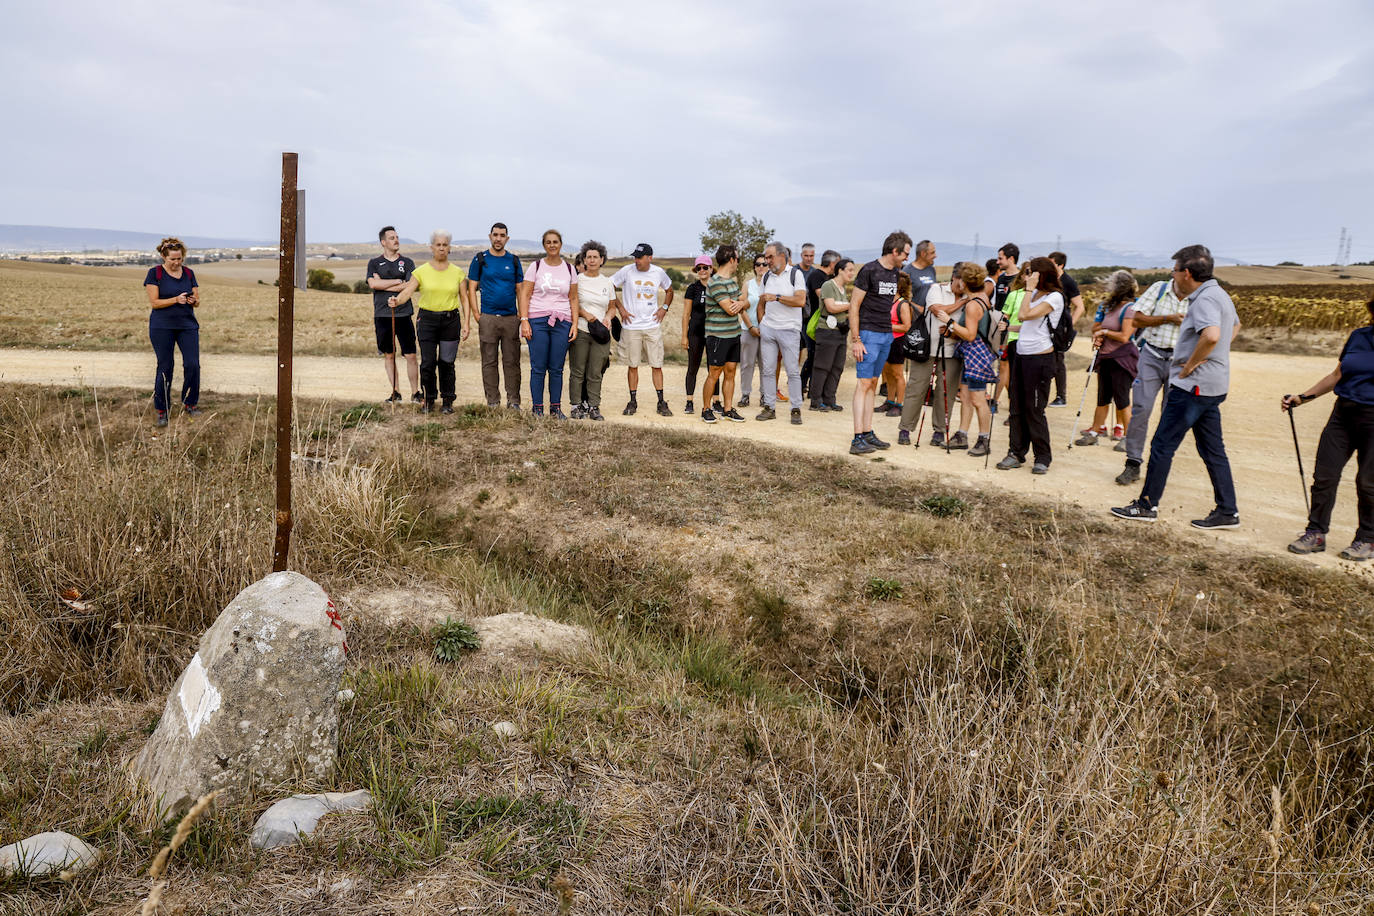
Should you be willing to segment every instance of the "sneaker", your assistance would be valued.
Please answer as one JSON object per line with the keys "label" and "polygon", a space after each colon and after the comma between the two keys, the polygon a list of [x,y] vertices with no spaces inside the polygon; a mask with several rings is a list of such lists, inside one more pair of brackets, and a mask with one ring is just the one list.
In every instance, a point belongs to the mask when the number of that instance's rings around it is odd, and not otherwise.
{"label": "sneaker", "polygon": [[808,410],[815,412],[828,412],[828,407],[821,403],[813,400],[808,406]]}
{"label": "sneaker", "polygon": [[789,402],[789,397],[785,391],[779,390],[776,397],[777,401],[784,402]]}
{"label": "sneaker", "polygon": [[744,422],[745,418],[739,414],[737,410],[733,408],[729,409],[731,410],[725,411],[720,415],[727,419],[736,422]]}
{"label": "sneaker", "polygon": [[962,430],[957,432],[948,440],[948,448],[952,450],[959,449],[967,449],[969,445],[966,433]]}
{"label": "sneaker", "polygon": [[1116,483],[1123,486],[1132,484],[1136,482],[1140,479],[1140,465],[1132,463],[1128,461],[1123,470],[1115,479]]}
{"label": "sneaker", "polygon": [[670,417],[674,415],[666,401],[660,400],[656,409],[659,416]]}
{"label": "sneaker", "polygon": [[627,404],[623,411],[623,415],[628,416],[634,415],[637,410],[637,401],[631,399]]}
{"label": "sneaker", "polygon": [[424,399],[421,391],[418,390],[412,393],[411,399],[413,403],[422,404]]}
{"label": "sneaker", "polygon": [[1308,554],[1326,552],[1325,536],[1320,532],[1314,531],[1308,531],[1287,546],[1288,551],[1295,554]]}
{"label": "sneaker", "polygon": [[968,455],[974,457],[981,457],[989,454],[990,450],[990,441],[988,436],[984,435],[978,436],[974,447],[969,450]]}
{"label": "sneaker", "polygon": [[507,410],[517,411],[517,412],[521,410],[521,405],[517,402],[509,402],[506,406]]}
{"label": "sneaker", "polygon": [[440,414],[450,415],[454,413],[454,410],[452,406],[451,402],[444,402],[440,410]]}
{"label": "sneaker", "polygon": [[1037,475],[1046,475],[1049,470],[1049,466],[1045,464],[1036,462],[1033,465],[1031,473]]}
{"label": "sneaker", "polygon": [[189,418],[197,418],[203,415],[203,411],[195,406],[184,406],[184,414]]}
{"label": "sneaker", "polygon": [[435,408],[433,400],[423,399],[420,408],[420,412],[426,414],[433,413]]}
{"label": "sneaker", "polygon": [[879,439],[874,432],[871,430],[864,434],[864,438],[876,449],[883,450],[890,448],[890,443]]}
{"label": "sneaker", "polygon": [[537,404],[532,406],[531,411],[533,416],[539,418],[543,418],[545,414],[543,406]]}
{"label": "sneaker", "polygon": [[604,421],[604,417],[600,412],[598,407],[593,407],[588,410],[587,416],[590,420],[597,421]]}
{"label": "sneaker", "polygon": [[897,443],[900,446],[907,446],[911,445],[911,439],[910,432],[906,430],[899,430],[899,433]]}
{"label": "sneaker", "polygon": [[571,409],[570,414],[571,419],[584,419],[587,415],[587,410],[580,404]]}
{"label": "sneaker", "polygon": [[880,385],[879,391],[877,393],[878,396],[886,398],[888,394],[887,384],[883,381]]}
{"label": "sneaker", "polygon": [[1118,424],[1113,426],[1111,434],[1111,439],[1114,441],[1121,441],[1124,439],[1125,431],[1124,426]]}
{"label": "sneaker", "polygon": [[757,415],[755,420],[762,421],[772,420],[776,418],[776,413],[775,408],[765,405]]}
{"label": "sneaker", "polygon": [[1059,408],[1067,407],[1067,402],[1063,397],[1053,399],[1048,405],[1048,407]]}
{"label": "sneaker", "polygon": [[836,403],[831,403],[824,406],[831,412],[843,412],[844,408]]}
{"label": "sneaker", "polygon": [[792,425],[802,425],[802,413],[800,408],[793,407],[790,412],[790,421]]}
{"label": "sneaker", "polygon": [[945,443],[945,435],[941,432],[933,432],[930,442],[930,446],[943,447]]}
{"label": "sneaker", "polygon": [[997,463],[996,468],[1002,470],[1019,469],[1024,463],[1012,453],[1008,453],[1004,458]]}
{"label": "sneaker", "polygon": [[388,398],[385,399],[384,403],[402,402],[403,397],[398,390],[393,390]]}
{"label": "sneaker", "polygon": [[685,409],[685,413],[689,414],[689,415],[695,412],[694,404],[694,400],[690,398],[686,400]]}
{"label": "sneaker", "polygon": [[871,454],[877,450],[875,446],[870,443],[868,439],[861,437],[855,437],[851,442],[849,453],[852,455],[866,455]]}
{"label": "sneaker", "polygon": [[718,414],[724,414],[725,409],[722,403],[718,398],[712,402],[711,410]]}
{"label": "sneaker", "polygon": [[1123,437],[1117,441],[1117,442],[1112,451],[1123,453],[1127,452],[1126,444]]}
{"label": "sneaker", "polygon": [[887,417],[898,418],[902,415],[902,406],[898,404],[892,403],[886,408],[884,412]]}
{"label": "sneaker", "polygon": [[750,406],[750,397],[748,394],[744,394],[736,403],[736,407],[746,407]]}
{"label": "sneaker", "polygon": [[166,427],[168,424],[168,412],[165,410],[158,410],[155,423],[156,427]]}
{"label": "sneaker", "polygon": [[1074,441],[1074,445],[1079,446],[1096,446],[1099,434],[1093,430],[1089,429],[1081,431],[1080,437]]}
{"label": "sneaker", "polygon": [[1190,521],[1192,527],[1208,530],[1213,529],[1234,529],[1239,527],[1239,519],[1238,515],[1227,514],[1215,509],[1205,518]]}
{"label": "sneaker", "polygon": [[1355,540],[1350,546],[1341,551],[1338,555],[1341,559],[1349,560],[1358,562],[1374,558],[1374,542]]}
{"label": "sneaker", "polygon": [[1123,507],[1114,507],[1110,509],[1111,514],[1121,519],[1138,521],[1153,522],[1157,520],[1157,509],[1150,507],[1138,499]]}
{"label": "sneaker", "polygon": [[549,414],[549,418],[555,420],[569,420],[568,416],[563,412],[560,406],[556,405],[550,407]]}
{"label": "sneaker", "polygon": [[717,422],[717,418],[714,412],[710,409],[703,409],[701,412],[701,419],[705,422],[709,424]]}

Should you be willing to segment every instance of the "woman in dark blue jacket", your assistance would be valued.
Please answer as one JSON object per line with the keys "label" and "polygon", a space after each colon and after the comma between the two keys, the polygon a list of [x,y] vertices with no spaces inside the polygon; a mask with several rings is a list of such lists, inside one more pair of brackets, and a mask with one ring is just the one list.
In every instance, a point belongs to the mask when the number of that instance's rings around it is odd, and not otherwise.
{"label": "woman in dark blue jacket", "polygon": [[1341,475],[1352,454],[1357,455],[1356,485],[1358,525],[1353,543],[1338,555],[1343,559],[1361,561],[1374,558],[1374,299],[1367,303],[1371,323],[1355,330],[1344,345],[1336,368],[1304,393],[1283,396],[1281,409],[1290,410],[1334,389],[1336,402],[1319,441],[1311,489],[1311,504],[1306,533],[1288,546],[1291,552],[1303,554],[1322,552]]}
{"label": "woman in dark blue jacket", "polygon": [[157,412],[157,426],[166,427],[174,363],[174,349],[179,348],[182,356],[183,383],[179,397],[188,417],[199,416],[198,404],[200,379],[199,326],[194,310],[200,303],[198,284],[193,272],[184,263],[186,248],[178,238],[170,237],[162,240],[157,249],[164,262],[150,269],[145,279],[145,288],[150,303],[149,336],[157,361],[153,402]]}

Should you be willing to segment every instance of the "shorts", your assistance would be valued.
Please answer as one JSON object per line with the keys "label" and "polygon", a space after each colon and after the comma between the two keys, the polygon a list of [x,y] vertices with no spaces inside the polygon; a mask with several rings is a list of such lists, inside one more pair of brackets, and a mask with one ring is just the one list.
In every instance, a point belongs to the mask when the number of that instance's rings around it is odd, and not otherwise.
{"label": "shorts", "polygon": [[661,369],[664,361],[664,350],[662,326],[658,325],[651,328],[643,329],[622,328],[620,343],[620,354],[628,368],[639,368],[642,359],[652,368]]}
{"label": "shorts", "polygon": [[902,338],[893,338],[892,344],[886,359],[886,365],[902,365],[905,361],[905,352]]}
{"label": "shorts", "polygon": [[741,354],[741,342],[739,336],[729,337],[721,337],[707,336],[705,340],[705,344],[708,367],[721,367],[731,363],[739,363]]}
{"label": "shorts", "polygon": [[412,355],[416,353],[416,336],[412,316],[406,315],[395,317],[395,339],[392,334],[392,318],[374,317],[374,326],[377,349],[380,354],[394,354],[394,340],[399,340],[402,355]]}
{"label": "shorts", "polygon": [[971,393],[986,393],[989,382],[978,382],[962,380],[961,384]]}
{"label": "shorts", "polygon": [[865,357],[856,363],[856,374],[858,379],[873,379],[879,377],[891,351],[894,339],[890,331],[874,331],[860,330],[860,338],[865,350]]}

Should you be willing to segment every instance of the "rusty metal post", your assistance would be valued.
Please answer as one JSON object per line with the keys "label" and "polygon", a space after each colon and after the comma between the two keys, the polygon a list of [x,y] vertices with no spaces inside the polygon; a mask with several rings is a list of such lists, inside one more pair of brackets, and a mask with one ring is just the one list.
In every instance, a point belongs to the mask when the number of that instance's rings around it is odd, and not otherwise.
{"label": "rusty metal post", "polygon": [[292,372],[295,268],[297,231],[297,153],[283,152],[282,157],[282,173],[278,295],[278,347],[275,468],[276,486],[275,537],[272,568],[274,572],[284,571],[287,567],[291,531],[293,524],[291,505]]}

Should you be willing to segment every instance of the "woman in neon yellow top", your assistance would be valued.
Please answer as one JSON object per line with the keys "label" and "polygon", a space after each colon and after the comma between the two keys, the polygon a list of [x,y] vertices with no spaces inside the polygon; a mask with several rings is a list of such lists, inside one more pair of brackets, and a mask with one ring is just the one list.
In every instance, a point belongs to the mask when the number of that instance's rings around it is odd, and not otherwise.
{"label": "woman in neon yellow top", "polygon": [[469,303],[463,268],[449,262],[451,234],[445,231],[434,231],[430,240],[432,260],[416,269],[407,283],[391,301],[393,306],[404,304],[419,291],[417,330],[417,342],[421,357],[420,372],[423,395],[422,412],[433,412],[437,392],[442,398],[442,413],[451,414],[456,394],[456,359],[459,343],[468,337],[469,329],[461,325],[461,312]]}

